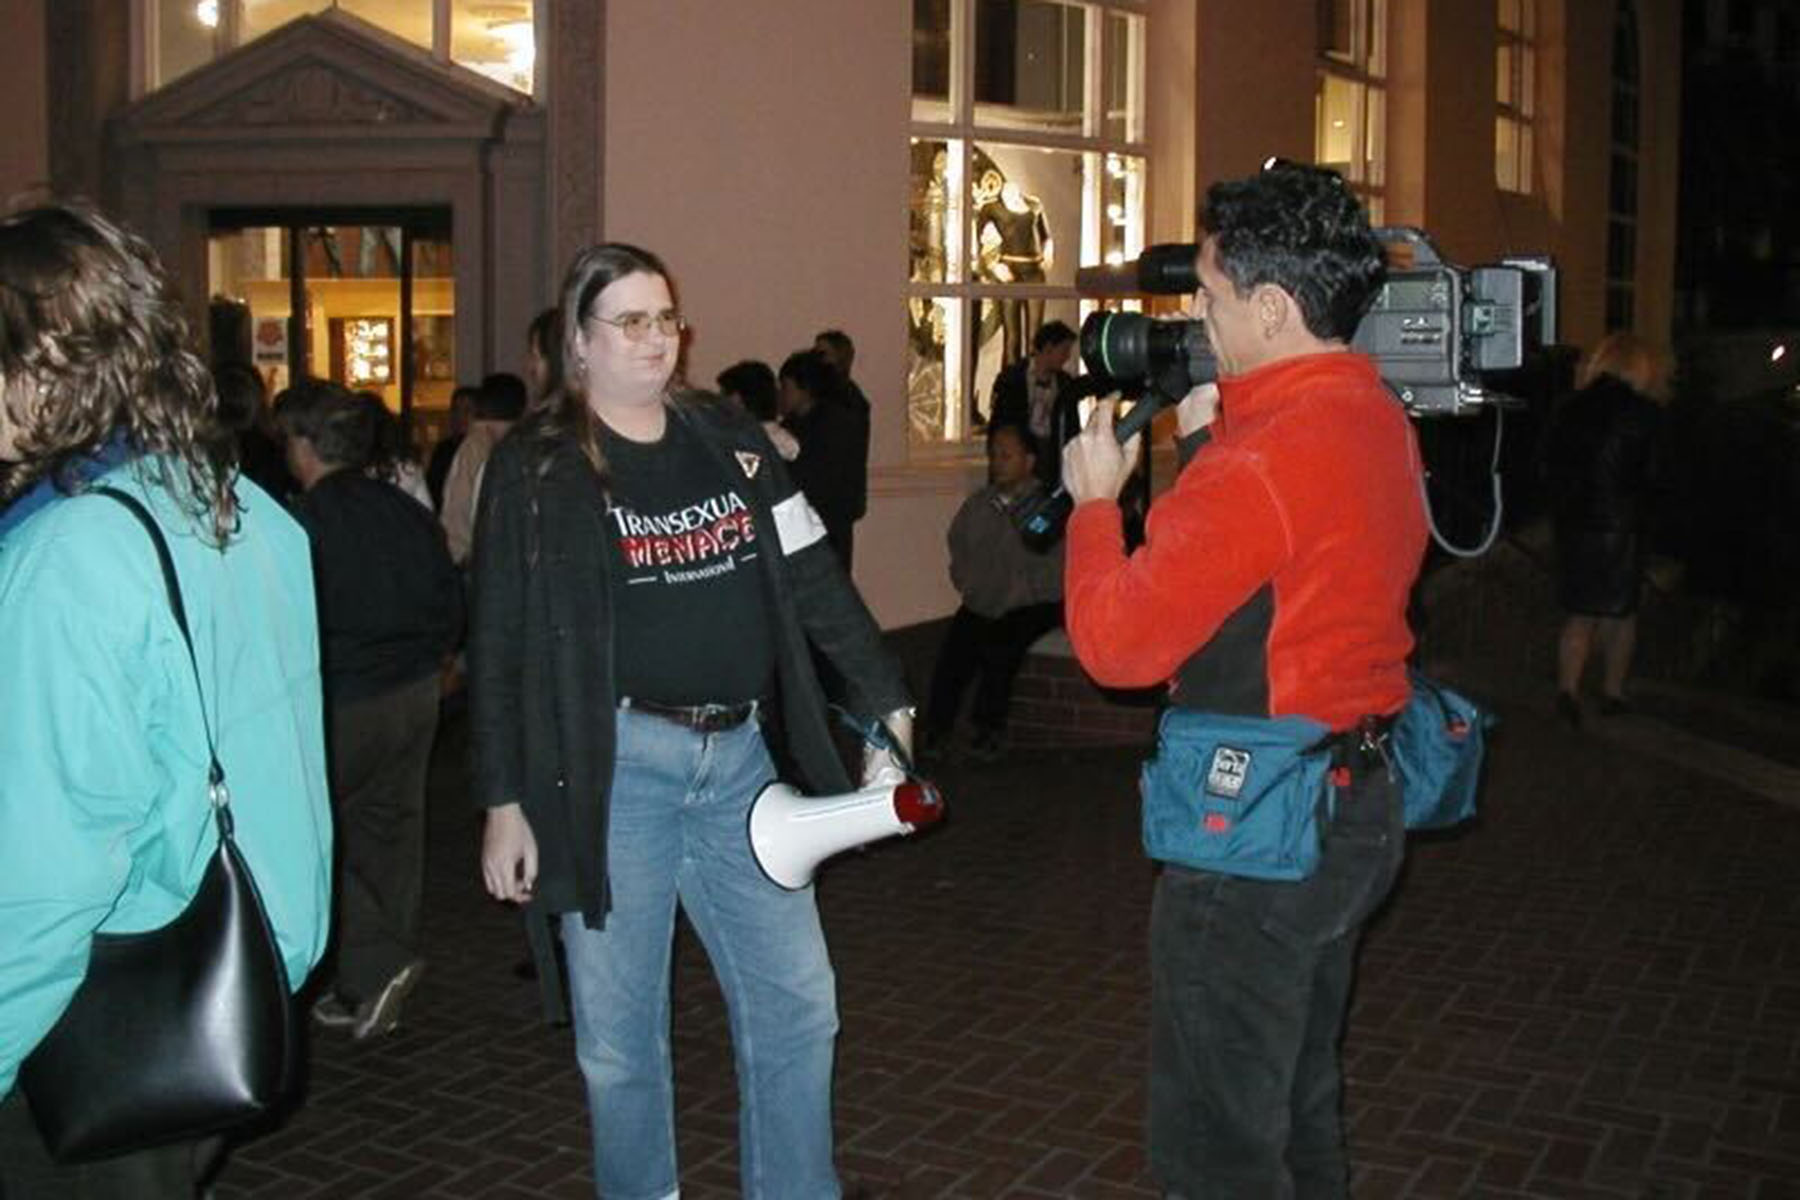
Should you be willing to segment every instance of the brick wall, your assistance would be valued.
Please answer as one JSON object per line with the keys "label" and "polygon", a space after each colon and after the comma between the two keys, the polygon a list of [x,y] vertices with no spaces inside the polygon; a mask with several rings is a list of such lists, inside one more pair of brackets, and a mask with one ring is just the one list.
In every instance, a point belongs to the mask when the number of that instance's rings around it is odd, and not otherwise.
{"label": "brick wall", "polygon": [[1147,746],[1153,741],[1162,690],[1116,691],[1099,688],[1090,681],[1072,655],[1065,636],[1059,630],[1040,639],[1026,659],[1015,686],[1007,732],[1009,748],[1051,748],[1134,745]]}

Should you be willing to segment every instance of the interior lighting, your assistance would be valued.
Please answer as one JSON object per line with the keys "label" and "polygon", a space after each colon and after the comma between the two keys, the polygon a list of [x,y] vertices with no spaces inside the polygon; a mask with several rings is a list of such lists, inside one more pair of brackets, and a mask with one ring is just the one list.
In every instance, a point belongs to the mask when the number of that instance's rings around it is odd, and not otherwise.
{"label": "interior lighting", "polygon": [[219,0],[198,0],[195,6],[194,13],[196,20],[204,27],[210,30],[218,28],[220,17]]}
{"label": "interior lighting", "polygon": [[504,46],[507,68],[517,76],[522,78],[530,72],[535,62],[535,37],[532,22],[523,18],[498,21],[488,24],[488,34]]}
{"label": "interior lighting", "polygon": [[1783,360],[1786,356],[1787,352],[1787,348],[1785,344],[1778,344],[1773,349],[1770,359],[1771,363],[1777,363]]}

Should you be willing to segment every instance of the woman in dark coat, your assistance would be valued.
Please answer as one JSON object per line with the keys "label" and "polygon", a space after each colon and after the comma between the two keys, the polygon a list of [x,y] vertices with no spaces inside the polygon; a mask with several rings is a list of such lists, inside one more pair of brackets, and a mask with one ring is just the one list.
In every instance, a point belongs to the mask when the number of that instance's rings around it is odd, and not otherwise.
{"label": "woman in dark coat", "polygon": [[[826,528],[755,420],[734,406],[684,390],[674,376],[684,327],[665,267],[653,254],[611,243],[578,254],[563,285],[561,383],[494,451],[484,472],[472,562],[471,733],[476,794],[487,811],[481,867],[489,893],[557,919],[567,960],[576,1048],[589,1096],[596,1193],[608,1197],[671,1197],[679,1194],[670,1043],[670,957],[678,905],[712,957],[730,1013],[740,1092],[740,1190],[747,1200],[838,1198],[829,1103],[837,1019],[835,983],[811,888],[789,892],[765,877],[751,856],[745,822],[754,797],[776,774],[759,720],[767,707],[779,711],[785,751],[810,791],[838,795],[853,786],[833,745],[811,647],[847,682],[847,707],[865,724],[881,719],[904,747],[911,742],[911,708],[899,665],[826,542]],[[889,750],[865,755],[864,783],[904,779]]]}
{"label": "woman in dark coat", "polygon": [[1627,710],[1623,688],[1635,646],[1636,612],[1642,584],[1648,509],[1655,484],[1657,450],[1668,378],[1667,355],[1630,333],[1615,333],[1604,339],[1577,371],[1578,389],[1558,419],[1552,444],[1551,463],[1560,604],[1568,615],[1560,634],[1558,664],[1558,711],[1572,726],[1581,723],[1579,691],[1591,649],[1598,641],[1602,662],[1601,711],[1609,716]]}

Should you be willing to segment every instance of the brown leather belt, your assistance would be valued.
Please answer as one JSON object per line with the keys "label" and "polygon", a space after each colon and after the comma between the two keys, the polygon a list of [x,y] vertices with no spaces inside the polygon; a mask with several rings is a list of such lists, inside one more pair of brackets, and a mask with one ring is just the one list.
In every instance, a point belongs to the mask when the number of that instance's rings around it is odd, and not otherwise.
{"label": "brown leather belt", "polygon": [[736,728],[755,715],[760,702],[755,700],[733,705],[707,704],[695,706],[673,706],[630,697],[622,697],[618,706],[677,724],[699,733],[718,733]]}

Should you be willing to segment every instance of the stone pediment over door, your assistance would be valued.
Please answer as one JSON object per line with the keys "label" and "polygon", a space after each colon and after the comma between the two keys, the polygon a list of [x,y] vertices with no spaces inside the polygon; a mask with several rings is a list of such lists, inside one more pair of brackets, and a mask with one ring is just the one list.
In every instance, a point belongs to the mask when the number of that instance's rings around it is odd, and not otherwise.
{"label": "stone pediment over door", "polygon": [[368,133],[377,128],[391,136],[492,138],[513,118],[537,112],[530,97],[495,83],[475,71],[435,60],[428,52],[342,11],[335,9],[295,20],[133,104],[115,120],[115,134],[121,141],[208,140],[233,131],[264,136],[331,137],[351,128]]}
{"label": "stone pediment over door", "polygon": [[108,201],[148,236],[176,271],[198,321],[207,295],[209,222],[218,210],[369,211],[423,208],[450,212],[455,254],[456,363],[468,375],[522,367],[523,330],[546,299],[551,278],[546,155],[547,113],[532,98],[431,54],[334,8],[284,25],[125,108],[109,123]]}

